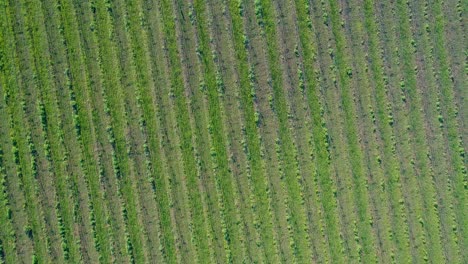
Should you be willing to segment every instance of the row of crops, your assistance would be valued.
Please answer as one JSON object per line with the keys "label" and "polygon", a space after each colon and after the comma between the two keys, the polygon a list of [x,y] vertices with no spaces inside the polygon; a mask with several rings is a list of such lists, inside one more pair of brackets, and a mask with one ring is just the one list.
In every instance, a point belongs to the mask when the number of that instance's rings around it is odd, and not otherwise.
{"label": "row of crops", "polygon": [[465,16],[467,4],[457,0],[376,1],[368,0],[189,0],[0,0],[0,263],[433,263],[467,263],[468,240],[466,209],[467,171],[467,129]]}

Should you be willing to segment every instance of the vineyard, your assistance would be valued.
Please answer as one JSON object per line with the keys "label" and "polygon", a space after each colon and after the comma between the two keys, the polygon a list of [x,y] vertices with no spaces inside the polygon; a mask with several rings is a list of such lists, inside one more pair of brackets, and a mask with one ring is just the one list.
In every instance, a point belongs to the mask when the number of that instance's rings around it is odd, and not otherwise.
{"label": "vineyard", "polygon": [[466,33],[468,2],[461,0],[61,0],[0,0],[0,263],[394,263],[468,263],[468,155],[468,65]]}

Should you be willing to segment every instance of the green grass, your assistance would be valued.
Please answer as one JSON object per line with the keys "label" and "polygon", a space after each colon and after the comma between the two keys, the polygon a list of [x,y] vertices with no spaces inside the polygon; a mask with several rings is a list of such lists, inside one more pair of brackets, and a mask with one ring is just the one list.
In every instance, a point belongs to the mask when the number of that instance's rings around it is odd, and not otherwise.
{"label": "green grass", "polygon": [[341,254],[342,250],[342,240],[340,237],[339,223],[335,214],[337,209],[336,199],[334,196],[335,184],[331,178],[330,165],[330,154],[327,140],[328,136],[327,128],[323,126],[324,122],[322,114],[323,107],[318,94],[316,81],[318,77],[313,63],[317,48],[313,46],[314,42],[311,34],[312,25],[312,21],[310,17],[310,6],[306,3],[296,1],[296,11],[298,15],[300,33],[299,37],[301,42],[304,61],[304,72],[306,89],[306,93],[313,124],[321,124],[321,126],[315,125],[312,129],[312,137],[314,145],[314,152],[316,156],[316,170],[318,185],[320,189],[321,200],[325,216],[325,226],[331,258],[334,262],[338,262],[343,261]]}
{"label": "green grass", "polygon": [[373,212],[369,221],[370,225],[374,227],[375,239],[379,246],[377,250],[378,261],[383,262],[391,262],[394,254],[394,246],[391,235],[390,211],[388,207],[382,206],[386,204],[386,198],[382,186],[385,184],[383,167],[381,166],[382,160],[378,160],[381,153],[377,133],[377,119],[374,111],[376,104],[373,99],[371,88],[373,83],[372,76],[365,73],[369,66],[366,61],[364,53],[364,46],[359,44],[359,40],[364,38],[363,30],[365,25],[357,18],[361,15],[357,9],[353,7],[345,19],[351,23],[345,25],[347,38],[353,43],[351,48],[352,52],[353,72],[358,76],[362,74],[366,78],[354,78],[353,89],[353,93],[360,96],[356,107],[359,117],[357,126],[361,131],[361,137],[368,139],[362,145],[363,148],[364,164],[367,176],[366,187],[369,191],[370,209]]}
{"label": "green grass", "polygon": [[107,263],[110,259],[110,239],[108,234],[109,230],[105,223],[106,219],[106,215],[105,206],[101,199],[99,181],[99,165],[96,161],[92,148],[95,135],[92,126],[91,114],[89,110],[90,105],[87,101],[89,97],[89,90],[86,70],[80,68],[80,64],[84,63],[83,54],[78,33],[78,27],[73,6],[69,2],[64,2],[60,4],[59,16],[62,20],[63,28],[63,39],[69,43],[68,55],[69,69],[70,75],[73,76],[75,88],[73,94],[77,109],[73,114],[74,124],[77,131],[77,135],[83,157],[81,162],[83,167],[83,171],[86,176],[86,183],[89,189],[89,200],[90,216],[89,216],[93,232],[93,243],[99,253],[98,258],[102,261]]}
{"label": "green grass", "polygon": [[198,46],[199,54],[203,76],[202,80],[206,86],[206,95],[208,104],[207,108],[209,116],[208,125],[208,131],[210,131],[211,143],[210,152],[213,162],[216,183],[220,198],[223,202],[221,207],[225,216],[225,230],[223,230],[224,236],[230,250],[226,261],[233,262],[232,256],[236,256],[236,262],[242,260],[244,252],[244,246],[241,237],[245,236],[240,228],[238,217],[238,213],[234,205],[237,199],[236,192],[232,190],[234,185],[228,162],[228,155],[226,146],[225,129],[223,125],[224,118],[218,92],[218,87],[216,77],[216,71],[214,63],[211,58],[211,50],[208,44],[208,31],[204,20],[205,8],[204,2],[200,1],[194,1],[194,8],[196,15],[197,34],[199,39]]}
{"label": "green grass", "polygon": [[338,8],[335,1],[330,1],[330,17],[333,35],[336,42],[336,55],[334,58],[337,67],[341,89],[341,94],[343,110],[345,114],[344,118],[348,144],[349,148],[348,153],[353,177],[354,191],[354,197],[356,205],[358,227],[362,244],[362,261],[367,262],[376,262],[376,253],[373,248],[375,241],[368,222],[370,218],[368,206],[368,194],[365,186],[366,182],[364,173],[362,170],[363,166],[362,161],[362,151],[358,144],[357,126],[354,121],[355,117],[356,108],[353,102],[352,94],[350,93],[350,89],[352,74],[350,71],[352,67],[350,60],[346,53],[344,44],[345,40],[340,29],[340,18],[338,12]]}
{"label": "green grass", "polygon": [[137,212],[135,197],[130,179],[134,174],[131,170],[127,153],[127,142],[125,130],[127,122],[125,120],[126,111],[124,107],[117,65],[117,56],[113,47],[113,42],[108,37],[110,32],[112,32],[109,10],[103,3],[96,3],[97,17],[97,25],[98,39],[101,51],[100,56],[102,67],[104,93],[105,111],[108,111],[111,122],[106,128],[113,151],[112,161],[113,163],[113,168],[117,182],[118,193],[122,200],[121,212],[127,229],[125,245],[120,245],[121,247],[125,246],[131,260],[138,262],[143,261],[145,258],[143,251],[140,224],[138,223]]}
{"label": "green grass", "polygon": [[240,103],[245,121],[246,142],[248,159],[250,164],[253,192],[257,202],[256,209],[259,215],[258,228],[265,252],[265,259],[268,261],[277,261],[277,253],[274,239],[272,217],[272,210],[268,202],[271,198],[266,190],[268,183],[265,173],[266,174],[261,155],[261,143],[259,137],[255,119],[255,109],[251,90],[255,89],[252,84],[249,78],[250,74],[249,70],[251,67],[249,62],[248,55],[244,42],[244,24],[239,9],[239,4],[232,1],[228,4],[231,16],[233,40],[236,60],[238,64],[240,92]]}
{"label": "green grass", "polygon": [[[106,104],[103,98],[103,87],[102,73],[99,64],[94,62],[99,60],[99,48],[94,30],[92,26],[94,23],[91,12],[91,5],[83,5],[83,3],[75,3],[75,9],[79,10],[83,9],[85,12],[77,14],[78,30],[88,39],[87,43],[80,39],[83,53],[83,59],[86,66],[85,70],[87,81],[87,88],[84,92],[90,105],[90,125],[92,137],[88,142],[93,145],[82,146],[95,154],[91,158],[95,162],[97,173],[96,175],[88,174],[90,179],[89,183],[93,186],[94,201],[96,201],[95,209],[101,211],[101,217],[96,216],[96,229],[101,231],[98,242],[103,251],[107,251],[109,260],[115,254],[121,258],[126,254],[125,241],[125,226],[122,220],[120,194],[116,191],[112,161],[112,157],[115,155],[110,144],[108,134],[109,123],[107,114],[105,112]],[[94,153],[95,148],[102,150],[100,153]],[[90,25],[90,27],[83,27],[86,25]],[[86,139],[82,135],[81,139]]]}
{"label": "green grass", "polygon": [[273,91],[274,111],[277,115],[279,129],[280,161],[287,191],[287,193],[290,198],[288,205],[291,211],[289,217],[288,223],[292,230],[293,243],[292,248],[297,261],[302,262],[311,259],[310,244],[310,238],[304,232],[308,227],[305,218],[305,213],[303,205],[304,200],[301,188],[298,182],[299,172],[297,157],[297,151],[289,131],[288,115],[289,111],[287,103],[283,93],[282,84],[282,74],[279,65],[278,49],[276,37],[277,32],[273,18],[274,16],[272,3],[268,1],[259,1],[260,5],[257,5],[260,10],[261,15],[258,15],[268,44],[266,48],[268,57],[270,74],[272,81]]}
{"label": "green grass", "polygon": [[[440,86],[442,98],[442,103],[445,109],[445,124],[446,130],[445,135],[448,140],[453,169],[457,172],[452,177],[455,199],[456,214],[459,230],[458,239],[462,249],[468,244],[466,237],[467,233],[465,211],[465,204],[467,184],[466,157],[466,152],[463,145],[463,140],[459,134],[459,126],[456,120],[457,110],[453,103],[454,99],[454,95],[452,89],[450,69],[448,63],[448,55],[445,46],[446,46],[445,37],[443,33],[444,29],[444,18],[441,8],[441,4],[438,0],[433,6],[433,10],[435,18],[434,31],[436,35],[434,46],[436,57],[440,64]],[[468,256],[464,255],[462,259],[466,260]]]}
{"label": "green grass", "polygon": [[371,52],[370,57],[372,61],[371,68],[376,83],[374,95],[376,102],[376,118],[381,140],[383,144],[382,149],[383,156],[381,157],[384,170],[389,176],[387,181],[382,182],[385,188],[389,190],[389,197],[390,203],[394,209],[395,216],[392,220],[392,226],[391,235],[396,244],[397,252],[391,257],[407,262],[410,258],[408,233],[406,225],[407,217],[404,212],[405,208],[404,203],[400,203],[402,196],[400,177],[400,166],[398,163],[398,159],[395,148],[396,141],[395,134],[388,116],[393,116],[393,112],[391,104],[387,103],[389,99],[389,78],[385,72],[382,50],[379,50],[379,42],[383,36],[378,30],[376,19],[375,10],[371,1],[366,1],[364,8],[366,26],[369,36],[369,48]]}
{"label": "green grass", "polygon": [[[18,261],[18,256],[17,256],[15,239],[17,236],[15,232],[13,227],[12,210],[9,202],[8,195],[8,185],[6,177],[6,163],[4,159],[4,150],[0,148],[0,199],[1,221],[0,246],[0,263],[13,263]],[[2,101],[0,106],[0,110],[3,118],[5,114],[5,106]],[[0,91],[4,90],[0,87]]]}
{"label": "green grass", "polygon": [[463,262],[466,258],[465,192],[466,188],[465,99],[461,98],[466,70],[463,41],[463,11],[466,6],[461,0],[376,1],[236,0],[160,0],[53,0],[4,0],[0,2],[0,208],[0,263],[344,263],[348,262],[379,263]]}
{"label": "green grass", "polygon": [[248,152],[246,148],[246,144],[245,121],[242,114],[239,98],[239,77],[237,74],[237,69],[234,64],[236,61],[233,40],[229,32],[222,29],[230,25],[230,21],[222,15],[226,13],[228,8],[225,3],[214,1],[208,1],[206,11],[209,15],[207,21],[210,32],[209,37],[214,40],[211,44],[212,58],[215,64],[216,74],[216,87],[217,85],[222,110],[224,118],[224,126],[226,130],[226,142],[229,161],[229,165],[232,171],[233,181],[238,198],[240,219],[246,224],[242,227],[246,234],[245,241],[245,261],[259,263],[264,261],[264,251],[258,227],[259,216],[255,208],[256,202],[253,195],[251,171],[251,165],[248,159]]}

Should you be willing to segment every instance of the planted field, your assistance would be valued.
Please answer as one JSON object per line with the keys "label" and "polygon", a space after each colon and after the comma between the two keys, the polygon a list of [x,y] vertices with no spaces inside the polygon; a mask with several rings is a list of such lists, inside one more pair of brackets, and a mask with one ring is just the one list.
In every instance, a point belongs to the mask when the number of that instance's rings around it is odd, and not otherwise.
{"label": "planted field", "polygon": [[468,263],[467,168],[467,85],[466,3],[462,1],[417,0],[413,1],[331,0],[0,0],[0,263],[434,263]]}

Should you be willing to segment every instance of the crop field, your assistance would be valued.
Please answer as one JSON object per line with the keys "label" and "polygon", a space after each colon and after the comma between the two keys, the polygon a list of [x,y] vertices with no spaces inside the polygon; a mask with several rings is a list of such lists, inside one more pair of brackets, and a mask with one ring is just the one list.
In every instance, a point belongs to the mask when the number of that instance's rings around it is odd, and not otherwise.
{"label": "crop field", "polygon": [[286,263],[468,263],[468,155],[468,58],[467,23],[468,1],[456,0],[7,0],[0,0],[0,263]]}

